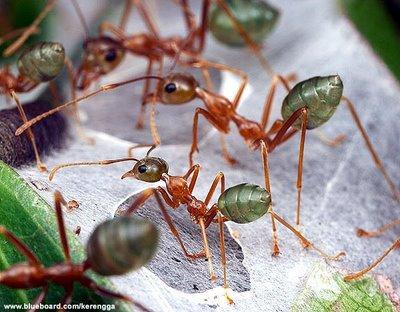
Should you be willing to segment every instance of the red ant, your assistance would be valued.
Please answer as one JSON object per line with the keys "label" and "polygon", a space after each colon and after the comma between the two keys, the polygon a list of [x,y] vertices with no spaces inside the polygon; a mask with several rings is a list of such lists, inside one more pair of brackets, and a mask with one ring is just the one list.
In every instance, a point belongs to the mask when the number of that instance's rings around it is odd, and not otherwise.
{"label": "red ant", "polygon": [[[87,270],[91,270],[103,276],[116,275],[122,275],[147,263],[153,255],[157,247],[158,235],[156,227],[151,223],[143,219],[128,217],[116,218],[99,224],[90,236],[87,246],[87,259],[82,263],[72,263],[62,211],[62,205],[68,206],[60,192],[56,191],[54,195],[57,220],[61,243],[66,260],[64,263],[56,264],[46,269],[37,257],[18,237],[1,225],[0,231],[27,259],[29,263],[15,264],[0,273],[0,284],[16,289],[28,289],[42,287],[41,291],[32,304],[39,305],[46,297],[50,283],[58,284],[65,289],[65,294],[61,302],[61,306],[67,305],[72,301],[73,289],[73,284],[77,282],[90,289],[102,296],[128,301],[144,311],[148,311],[145,307],[126,296],[100,286],[93,280],[84,274]],[[128,231],[131,227],[136,227],[136,231]],[[141,241],[139,250],[136,242]],[[118,242],[116,245],[109,242]],[[112,257],[108,256],[112,252]]]}
{"label": "red ant", "polygon": [[[180,105],[196,98],[202,99],[206,109],[200,108],[196,109],[193,122],[193,139],[189,157],[190,166],[193,166],[193,155],[198,149],[197,127],[200,114],[220,132],[227,135],[230,131],[230,122],[233,121],[236,125],[240,134],[251,149],[257,149],[260,140],[265,141],[269,152],[292,137],[300,130],[301,134],[299,152],[297,182],[297,209],[296,224],[300,224],[300,210],[304,151],[306,132],[322,125],[332,117],[341,101],[344,101],[366,144],[367,148],[375,163],[390,187],[396,199],[400,201],[400,195],[395,184],[388,174],[370,140],[351,101],[346,97],[342,95],[343,89],[343,83],[338,75],[322,77],[314,77],[300,82],[290,90],[288,79],[278,75],[274,78],[265,101],[262,117],[260,123],[248,119],[236,112],[236,108],[244,91],[247,81],[245,75],[233,101],[200,87],[196,79],[188,74],[174,73],[164,77],[153,76],[149,77],[141,77],[114,84],[105,85],[90,94],[75,100],[79,101],[103,91],[110,90],[122,85],[146,78],[152,78],[160,80],[157,92],[149,97],[155,98],[162,103],[172,105]],[[283,101],[281,110],[283,119],[276,120],[266,132],[276,87],[281,82],[289,92]],[[35,118],[26,124],[17,129],[16,134],[21,134],[24,130],[43,118],[74,103],[69,102]],[[227,151],[225,144],[221,144],[223,153],[228,162],[234,162]],[[227,66],[217,64],[221,69]],[[209,64],[204,60],[202,64]],[[342,139],[338,137],[334,142]]]}
{"label": "red ant", "polygon": [[[271,214],[273,238],[273,255],[278,255],[279,251],[275,220],[280,223],[294,233],[301,241],[304,247],[314,249],[324,257],[331,260],[336,260],[345,254],[342,252],[334,256],[330,256],[316,247],[296,229],[285,220],[273,211],[270,184],[268,158],[268,151],[265,143],[261,141],[261,152],[265,182],[265,188],[255,185],[244,183],[225,189],[225,178],[223,173],[219,172],[213,181],[205,199],[201,200],[193,195],[193,191],[196,184],[200,170],[200,165],[194,165],[183,175],[174,176],[168,173],[169,169],[167,162],[161,158],[150,156],[150,152],[157,146],[152,145],[145,157],[140,160],[132,157],[108,160],[90,161],[62,164],[52,168],[49,179],[52,180],[57,171],[67,167],[87,165],[108,165],[120,162],[131,161],[136,161],[134,168],[123,174],[121,178],[131,178],[152,183],[160,181],[165,182],[165,187],[148,188],[142,192],[126,211],[117,211],[114,215],[131,215],[145,203],[150,197],[154,196],[165,220],[169,226],[170,230],[177,240],[187,258],[194,259],[205,256],[208,260],[209,272],[212,280],[216,279],[212,264],[211,255],[208,245],[206,230],[212,223],[219,223],[220,237],[221,259],[224,275],[224,288],[228,289],[223,223],[229,221],[240,223],[249,223],[258,219],[267,213]],[[164,202],[172,209],[178,209],[181,205],[185,206],[193,222],[200,226],[203,238],[204,252],[190,254],[185,246],[176,227],[165,206]],[[217,203],[210,205],[211,200],[216,191],[220,185],[220,195]],[[134,148],[143,147],[147,145],[139,145]],[[228,301],[232,303],[231,299],[227,296]]]}

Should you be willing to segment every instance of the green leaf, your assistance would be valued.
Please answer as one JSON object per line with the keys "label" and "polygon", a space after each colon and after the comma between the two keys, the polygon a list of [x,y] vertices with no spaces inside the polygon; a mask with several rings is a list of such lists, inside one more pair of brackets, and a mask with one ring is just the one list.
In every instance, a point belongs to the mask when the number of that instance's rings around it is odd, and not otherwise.
{"label": "green leaf", "polygon": [[400,43],[398,30],[394,22],[384,4],[384,1],[380,0],[339,0],[342,6],[352,21],[358,29],[369,42],[372,47],[383,60],[398,79],[400,81],[400,59],[398,56],[400,49]]}
{"label": "green leaf", "polygon": [[318,264],[313,270],[306,282],[305,286],[292,306],[292,312],[326,312],[331,311],[340,312],[344,311],[349,312],[355,311],[360,312],[395,312],[395,308],[386,295],[381,292],[377,283],[372,277],[366,277],[360,280],[349,282],[345,282],[340,274],[327,267],[325,264]]}
{"label": "green leaf", "polygon": [[[26,243],[46,266],[65,261],[59,237],[54,209],[50,206],[12,169],[0,160],[0,223]],[[73,303],[110,304],[115,304],[118,311],[130,311],[129,306],[124,303],[111,300],[97,295],[75,282],[74,288]],[[0,285],[0,308],[5,304],[16,304],[31,303],[41,289],[17,290]],[[0,272],[13,264],[27,261],[4,236],[0,236]],[[74,263],[85,260],[85,251],[72,232],[68,232],[69,245]],[[45,302],[49,304],[59,303],[64,293],[64,289],[52,284]],[[94,274],[88,274],[100,284],[108,288],[112,288],[112,284],[107,279],[99,277]]]}

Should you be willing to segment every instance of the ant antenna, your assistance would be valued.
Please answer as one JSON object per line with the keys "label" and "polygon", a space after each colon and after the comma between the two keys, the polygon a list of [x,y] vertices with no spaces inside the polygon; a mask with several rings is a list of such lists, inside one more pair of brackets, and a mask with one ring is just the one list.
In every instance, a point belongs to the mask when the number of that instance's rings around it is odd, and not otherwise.
{"label": "ant antenna", "polygon": [[49,175],[49,180],[52,181],[54,177],[57,172],[58,171],[63,168],[77,166],[83,166],[98,165],[102,166],[104,165],[108,165],[120,162],[130,161],[134,161],[138,162],[139,160],[135,158],[129,157],[125,158],[113,159],[107,160],[103,160],[86,162],[66,163],[55,166],[51,171]]}
{"label": "ant antenna", "polygon": [[88,37],[89,39],[89,28],[82,11],[77,1],[76,0],[72,0],[72,3],[80,21],[85,31],[87,39]]}
{"label": "ant antenna", "polygon": [[70,106],[75,105],[79,102],[83,100],[91,97],[99,93],[106,91],[112,90],[119,87],[127,84],[136,82],[141,80],[150,79],[154,79],[163,80],[163,78],[159,76],[151,75],[147,75],[149,76],[144,76],[127,80],[122,82],[103,85],[98,89],[90,93],[61,105],[42,114],[32,119],[18,128],[15,133],[17,136],[21,134],[33,125],[45,118]]}

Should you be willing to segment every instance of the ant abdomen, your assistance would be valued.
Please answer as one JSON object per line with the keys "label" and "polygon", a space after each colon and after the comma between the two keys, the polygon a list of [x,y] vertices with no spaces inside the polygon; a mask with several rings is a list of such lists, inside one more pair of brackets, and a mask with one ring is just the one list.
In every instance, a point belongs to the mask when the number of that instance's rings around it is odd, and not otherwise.
{"label": "ant abdomen", "polygon": [[271,197],[269,192],[265,189],[257,185],[245,183],[226,189],[219,197],[218,202],[218,210],[228,219],[236,223],[249,223],[258,219],[268,212],[268,210],[271,204]]}
{"label": "ant abdomen", "polygon": [[[226,3],[243,28],[250,36],[253,41],[257,43],[261,43],[273,29],[276,24],[280,14],[278,10],[266,2],[259,0],[235,0],[231,1],[226,1]],[[236,30],[231,20],[222,9],[215,5],[210,14],[210,21],[209,27],[211,32],[216,39],[222,43],[231,46],[244,47],[245,43],[242,37]]]}
{"label": "ant abdomen", "polygon": [[104,276],[117,275],[121,275],[141,267],[147,263],[153,256],[156,250],[158,243],[158,231],[154,224],[142,218],[124,216],[109,220],[99,225],[92,234],[89,239],[87,246],[87,250],[88,262],[92,270]]}
{"label": "ant abdomen", "polygon": [[17,63],[20,74],[37,83],[46,82],[53,79],[62,71],[65,60],[65,50],[62,44],[54,42],[40,42],[26,49],[19,58]]}
{"label": "ant abdomen", "polygon": [[[308,115],[307,118],[307,129],[313,129],[320,126],[331,118],[340,102],[342,97],[343,89],[343,84],[339,75],[332,75],[323,77],[317,76],[300,82],[294,86],[285,98],[282,105],[281,112],[283,119],[286,120],[295,112],[299,109],[303,107],[307,108]],[[297,120],[293,125],[294,128],[301,129],[301,120]]]}

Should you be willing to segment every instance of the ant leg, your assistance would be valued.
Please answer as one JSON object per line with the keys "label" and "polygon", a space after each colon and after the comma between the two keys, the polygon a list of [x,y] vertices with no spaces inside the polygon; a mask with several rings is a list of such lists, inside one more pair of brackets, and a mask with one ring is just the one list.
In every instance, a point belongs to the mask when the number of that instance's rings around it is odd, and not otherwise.
{"label": "ant leg", "polygon": [[296,219],[296,224],[299,225],[300,223],[300,209],[301,201],[302,179],[304,152],[305,139],[307,127],[307,120],[308,116],[307,109],[303,107],[294,112],[282,125],[280,129],[270,143],[268,147],[270,152],[275,149],[276,146],[282,143],[292,136],[297,131],[288,132],[289,128],[296,122],[299,117],[302,121],[301,132],[301,136],[299,148],[298,168],[297,183],[296,182],[297,190],[297,196]]}
{"label": "ant leg", "polygon": [[[0,45],[1,45],[6,41],[11,40],[12,38],[20,36],[22,34],[30,28],[28,27],[24,27],[22,28],[16,29],[14,30],[9,32],[1,37],[0,38]],[[34,29],[31,34],[39,34],[40,32],[40,28],[34,28]]]}
{"label": "ant leg", "polygon": [[359,228],[358,230],[357,228],[357,235],[360,237],[374,237],[382,235],[385,232],[390,229],[395,227],[396,226],[400,225],[400,219],[397,219],[382,226],[376,230],[374,231],[367,231]]}
{"label": "ant leg", "polygon": [[[260,148],[264,175],[264,181],[266,190],[268,191],[271,197],[271,202],[270,209],[273,213],[272,200],[272,195],[270,182],[269,165],[269,156],[268,151],[266,145],[264,141],[261,141],[261,150]],[[273,243],[272,255],[274,256],[278,256],[280,252],[279,248],[276,223],[273,214],[271,214],[272,233]]]}
{"label": "ant leg", "polygon": [[80,166],[101,165],[107,165],[116,163],[120,162],[131,161],[138,161],[138,159],[130,157],[126,157],[128,158],[124,158],[105,160],[94,161],[88,162],[84,162],[68,163],[55,166],[50,172],[49,177],[50,182],[54,177],[57,172],[58,171],[63,168],[76,166]]}
{"label": "ant leg", "polygon": [[[146,103],[146,98],[148,94],[150,85],[150,80],[146,80],[144,84],[142,95],[142,97],[141,108],[140,113],[137,119],[135,127],[138,129],[142,129],[144,126],[144,119],[146,106],[147,102]],[[154,60],[150,59],[149,60],[147,68],[146,73],[147,76],[151,75],[152,71],[153,61]]]}
{"label": "ant leg", "polygon": [[65,223],[63,218],[63,214],[61,205],[66,203],[66,202],[62,195],[59,191],[55,191],[54,196],[55,207],[57,219],[59,233],[65,257],[66,257],[66,262],[71,262],[71,257],[69,248],[68,243],[67,235],[66,234]]}
{"label": "ant leg", "polygon": [[223,173],[224,172],[219,172],[214,179],[214,180],[204,201],[205,206],[209,206],[208,205],[214,194],[219,183],[221,185],[220,194],[222,194],[225,190],[225,177]]}
{"label": "ant leg", "polygon": [[306,109],[305,108],[302,112],[302,116],[301,135],[299,149],[298,167],[297,184],[296,182],[297,190],[297,198],[296,219],[296,223],[298,227],[300,224],[300,211],[301,199],[302,181],[303,171],[304,151],[305,141],[307,126],[308,117],[308,113]]}
{"label": "ant leg", "polygon": [[73,291],[73,287],[72,285],[70,286],[65,287],[65,293],[60,303],[61,305],[61,309],[58,311],[65,311],[64,306],[70,304],[72,300]]}
{"label": "ant leg", "polygon": [[[42,303],[46,296],[49,288],[49,286],[47,285],[43,287],[41,292],[39,294],[34,300],[31,304],[33,306],[40,305],[38,304]],[[37,311],[36,307],[31,309],[27,311],[29,312],[33,312]]]}
{"label": "ant leg", "polygon": [[157,28],[153,18],[149,12],[149,10],[141,0],[132,0],[137,8],[143,19],[148,29],[149,29],[153,36],[159,40],[160,36]]}
{"label": "ant leg", "polygon": [[230,305],[235,303],[234,302],[228,295],[227,291],[229,287],[228,288],[227,275],[227,267],[226,254],[225,243],[224,228],[224,224],[223,219],[220,213],[218,213],[218,220],[220,236],[220,244],[221,260],[221,264],[223,269],[224,287],[225,297]]}
{"label": "ant leg", "polygon": [[201,68],[205,67],[208,68],[213,68],[217,69],[221,71],[227,71],[232,73],[240,77],[241,81],[240,85],[235,95],[235,97],[231,104],[233,104],[235,111],[240,101],[240,100],[245,88],[248,83],[248,76],[242,71],[232,67],[222,64],[211,62],[203,59],[199,59],[190,64],[194,67]]}
{"label": "ant leg", "polygon": [[[47,170],[46,166],[42,163],[36,143],[35,137],[31,128],[27,128],[27,133],[32,145],[36,160],[37,166],[39,170],[39,171],[43,172],[47,171]],[[10,93],[17,106],[19,112],[22,120],[24,124],[28,122],[26,115],[20,102],[15,92],[11,91]]]}
{"label": "ant leg", "polygon": [[192,193],[195,185],[197,181],[198,177],[201,167],[199,164],[197,164],[193,166],[188,170],[188,172],[182,177],[187,181],[192,174],[193,174],[192,178],[189,185],[189,192]]}
{"label": "ant leg", "polygon": [[[227,161],[229,164],[233,165],[237,163],[237,160],[233,157],[231,156],[229,152],[224,134],[220,133],[220,141],[221,151],[223,156]],[[206,84],[207,91],[208,90],[213,92],[214,90],[214,86],[210,76],[209,71],[207,67],[201,67],[201,71]]]}
{"label": "ant leg", "polygon": [[[152,191],[156,199],[163,216],[169,227],[172,233],[178,241],[186,257],[192,260],[194,259],[201,258],[207,255],[208,243],[205,237],[205,252],[202,252],[194,254],[189,254],[180,236],[178,231],[175,226],[162,201],[158,193],[159,192],[167,203],[167,204],[173,208],[177,206],[169,197],[165,190],[160,187],[156,188],[158,189]],[[203,232],[203,240],[205,234]]]}
{"label": "ant leg", "polygon": [[235,29],[241,36],[245,42],[248,47],[257,58],[261,65],[268,75],[273,76],[275,73],[272,67],[264,56],[261,52],[261,49],[259,45],[253,41],[253,40],[240,23],[234,15],[229,7],[224,0],[215,0],[216,4],[224,11],[231,21]]}
{"label": "ant leg", "polygon": [[199,224],[201,229],[203,241],[204,245],[205,255],[207,259],[209,273],[210,275],[210,279],[211,281],[215,281],[217,278],[215,274],[212,262],[212,256],[209,247],[208,239],[207,238],[206,229],[204,219],[203,217],[199,218]]}
{"label": "ant leg", "polygon": [[38,122],[47,117],[53,114],[63,110],[68,107],[76,104],[81,101],[92,97],[102,92],[109,91],[117,88],[124,85],[136,82],[141,80],[148,79],[154,79],[161,80],[162,78],[158,76],[144,76],[131,79],[116,83],[112,83],[103,85],[98,89],[90,93],[84,95],[78,98],[65,103],[42,114],[36,117],[25,123],[17,129],[15,133],[17,136],[21,134],[29,128]]}
{"label": "ant leg", "polygon": [[177,240],[183,251],[186,257],[190,259],[195,259],[200,258],[205,256],[204,252],[195,254],[189,254],[178,232],[159,195],[158,192],[160,193],[165,201],[171,208],[175,209],[180,205],[173,202],[173,201],[166,192],[163,188],[159,187],[157,189],[151,188],[142,191],[138,197],[126,211],[122,212],[116,212],[116,215],[131,215],[145,203],[148,198],[154,195],[156,199],[164,218],[170,229],[170,230]]}
{"label": "ant leg", "polygon": [[123,30],[107,21],[103,21],[99,26],[99,28],[98,30],[101,36],[103,36],[106,31],[108,31],[110,32],[118,38],[119,40],[124,41],[127,39]]}
{"label": "ant leg", "polygon": [[348,137],[344,134],[337,135],[337,136],[333,138],[333,139],[326,136],[321,130],[317,129],[315,129],[315,132],[314,132],[320,141],[321,141],[325,144],[331,147],[336,147],[342,144],[347,138]]}
{"label": "ant leg", "polygon": [[344,278],[345,281],[348,281],[360,278],[373,269],[383,261],[388,255],[390,253],[396,248],[400,248],[400,238],[398,238],[381,256],[370,265],[362,270],[361,270],[357,272],[346,275]]}
{"label": "ant leg", "polygon": [[132,1],[130,0],[125,0],[125,6],[124,6],[122,14],[120,20],[119,24],[119,28],[122,30],[125,30],[126,26],[126,25],[128,21],[129,16],[132,10]]}
{"label": "ant leg", "polygon": [[187,0],[174,0],[174,1],[177,5],[181,7],[184,17],[186,25],[187,30],[189,34],[194,32],[197,31],[196,18],[192,11],[191,11]]}
{"label": "ant leg", "polygon": [[5,227],[1,226],[0,227],[0,234],[2,234],[16,247],[18,251],[26,257],[30,264],[34,266],[38,267],[42,266],[39,260],[31,250],[18,238],[11,232],[6,229]]}
{"label": "ant leg", "polygon": [[201,20],[198,34],[199,42],[197,50],[195,51],[197,54],[201,54],[204,49],[205,43],[205,39],[208,27],[208,15],[211,2],[210,0],[203,0],[201,16]]}
{"label": "ant leg", "polygon": [[[226,132],[226,130],[220,125],[221,121],[214,117],[211,113],[204,109],[200,108],[196,108],[193,123],[192,134],[193,132],[192,139],[192,144],[191,149],[189,155],[189,162],[190,166],[193,166],[193,157],[195,152],[199,152],[198,145],[198,118],[200,114],[204,116],[218,131],[222,132]],[[229,162],[227,158],[226,160]]]}
{"label": "ant leg", "polygon": [[345,101],[353,119],[362,136],[373,159],[377,167],[381,172],[383,176],[387,182],[393,193],[394,198],[398,201],[400,201],[400,192],[397,188],[396,185],[387,172],[378,154],[370,140],[365,128],[364,128],[352,102],[346,97],[343,96],[341,99]]}
{"label": "ant leg", "polygon": [[145,312],[151,312],[141,304],[135,301],[131,298],[129,296],[125,295],[119,293],[105,288],[99,285],[94,281],[88,277],[86,276],[82,276],[79,281],[81,284],[88,288],[92,290],[99,295],[103,296],[120,300],[128,301],[141,310]]}
{"label": "ant leg", "polygon": [[270,209],[269,208],[269,213],[273,215],[275,219],[285,227],[295,234],[302,242],[302,244],[305,248],[309,248],[313,249],[318,252],[321,256],[329,260],[333,260],[336,261],[340,259],[341,257],[345,255],[345,252],[341,252],[336,255],[333,256],[326,253],[320,249],[314,246],[301,232],[296,229],[284,219]]}
{"label": "ant leg", "polygon": [[35,33],[39,25],[45,17],[53,8],[57,2],[57,0],[49,0],[45,6],[40,13],[33,22],[23,33],[19,38],[4,51],[3,55],[7,57],[11,55],[16,52],[32,34]]}
{"label": "ant leg", "polygon": [[[150,126],[151,134],[153,139],[153,143],[156,145],[160,145],[161,143],[157,128],[156,121],[155,116],[156,118],[156,109],[157,95],[156,97],[157,92],[155,92],[151,98],[151,103],[150,101],[151,106],[150,119]],[[161,77],[163,72],[163,58],[161,58],[159,62],[158,78],[159,77]],[[161,86],[161,80],[158,80],[158,82],[156,86],[156,90],[160,90]]]}
{"label": "ant leg", "polygon": [[[79,137],[86,142],[91,145],[94,145],[95,141],[94,138],[88,137],[85,133],[82,127],[82,123],[79,114],[78,104],[76,102],[72,107],[72,113],[74,117],[76,124],[76,129]],[[67,70],[70,82],[71,92],[71,96],[72,100],[76,99],[77,98],[76,93],[76,76],[74,68],[71,61],[67,56],[65,59],[65,63]]]}
{"label": "ant leg", "polygon": [[289,82],[295,80],[297,75],[293,73],[285,77],[284,77],[280,75],[275,75],[273,76],[271,84],[265,100],[264,105],[262,116],[260,124],[261,128],[265,131],[267,127],[270,116],[273,101],[278,84],[280,83],[284,86],[288,93],[290,91],[290,87]]}

